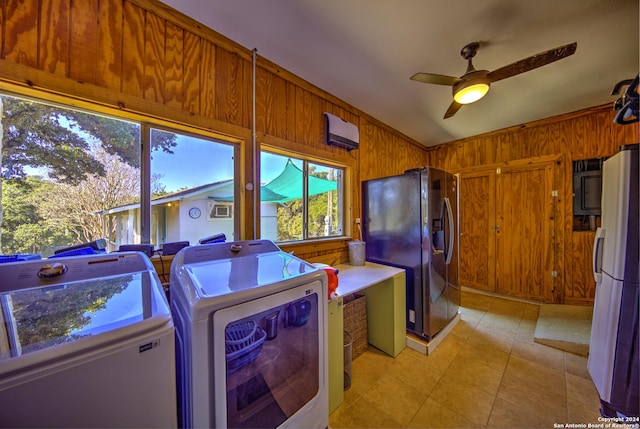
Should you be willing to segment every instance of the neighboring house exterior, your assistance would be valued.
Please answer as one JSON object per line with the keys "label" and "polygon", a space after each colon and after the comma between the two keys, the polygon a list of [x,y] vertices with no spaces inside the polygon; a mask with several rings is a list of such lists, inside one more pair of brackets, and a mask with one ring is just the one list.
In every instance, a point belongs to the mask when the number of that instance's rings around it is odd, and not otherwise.
{"label": "neighboring house exterior", "polygon": [[[234,205],[232,199],[234,182],[230,179],[166,194],[151,201],[151,242],[157,249],[164,243],[180,241],[187,241],[191,244],[197,244],[200,239],[218,233],[224,233],[228,240],[234,240]],[[111,236],[107,237],[111,250],[117,250],[120,245],[140,243],[139,224],[139,204],[132,204],[106,210],[100,213],[106,231],[112,231]],[[266,212],[275,211],[275,208],[263,207]]]}
{"label": "neighboring house exterior", "polygon": [[[224,233],[228,242],[236,239],[234,234],[235,218],[233,197],[234,189],[234,179],[228,179],[162,195],[151,200],[151,244],[160,249],[164,243],[187,241],[192,245],[198,244],[200,239],[219,233]],[[302,171],[289,161],[281,174],[269,183],[260,187],[261,202],[260,206],[261,238],[277,241],[277,208],[280,203],[302,198]],[[114,251],[124,244],[141,244],[139,203],[128,205],[116,207],[97,213],[103,218],[103,230],[107,232],[108,251]],[[337,190],[337,182],[313,177],[309,181],[309,194],[312,195]]]}

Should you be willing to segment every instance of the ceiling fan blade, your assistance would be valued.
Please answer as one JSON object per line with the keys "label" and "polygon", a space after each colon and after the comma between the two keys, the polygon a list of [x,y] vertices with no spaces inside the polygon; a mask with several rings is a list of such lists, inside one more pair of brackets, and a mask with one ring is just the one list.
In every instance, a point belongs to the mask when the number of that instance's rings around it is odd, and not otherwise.
{"label": "ceiling fan blade", "polygon": [[454,100],[450,105],[444,116],[444,120],[456,114],[458,111],[463,105],[459,103]]}
{"label": "ceiling fan blade", "polygon": [[456,77],[437,74],[427,73],[416,73],[409,79],[425,83],[443,85],[452,86],[462,80]]}
{"label": "ceiling fan blade", "polygon": [[488,73],[487,77],[493,82],[514,76],[543,66],[569,56],[575,53],[578,44],[574,42],[574,43],[563,46],[537,54],[519,61],[513,63],[495,70]]}

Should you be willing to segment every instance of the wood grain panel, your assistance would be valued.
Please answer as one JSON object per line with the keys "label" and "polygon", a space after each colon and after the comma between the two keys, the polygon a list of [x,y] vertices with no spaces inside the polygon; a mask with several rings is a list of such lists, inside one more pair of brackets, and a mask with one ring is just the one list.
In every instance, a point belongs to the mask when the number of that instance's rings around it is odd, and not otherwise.
{"label": "wood grain panel", "polygon": [[572,274],[572,279],[570,289],[566,291],[567,298],[574,300],[582,300],[587,299],[592,301],[595,297],[595,283],[592,271],[592,263],[593,245],[596,232],[588,231],[573,233],[572,240],[572,252],[571,263],[575,268]]}
{"label": "wood grain panel", "polygon": [[38,37],[39,9],[39,0],[5,0],[5,11],[6,16],[4,34],[3,58],[23,65],[36,68],[38,64],[39,41]]}
{"label": "wood grain panel", "polygon": [[184,31],[179,27],[167,21],[166,26],[166,30],[165,47],[166,45],[165,60],[164,93],[164,104],[170,107],[179,108],[183,108],[184,94],[184,86],[183,82],[184,76]]}
{"label": "wood grain panel", "polygon": [[295,131],[296,141],[306,144],[311,140],[311,129],[310,122],[312,114],[312,101],[314,97],[309,91],[298,87],[295,94],[296,102],[295,108],[296,114],[296,127]]}
{"label": "wood grain panel", "polygon": [[144,46],[144,61],[143,94],[146,101],[163,104],[165,98],[164,94],[165,86],[165,56],[166,52],[165,41],[165,21],[152,13],[146,13],[145,19]]}
{"label": "wood grain panel", "polygon": [[257,71],[256,85],[257,103],[257,131],[281,138],[287,138],[287,115],[289,106],[288,101],[287,86],[285,81],[272,73],[260,68]]}
{"label": "wood grain panel", "polygon": [[97,47],[99,54],[97,60],[96,84],[103,87],[117,91],[121,91],[123,39],[123,2],[120,0],[101,0],[99,6],[99,12],[98,43]]}
{"label": "wood grain panel", "polygon": [[[201,115],[201,100],[207,97],[207,94],[201,91],[203,84],[201,80],[201,72],[205,66],[202,54],[202,43],[201,38],[188,31],[184,31],[184,45],[183,90],[184,96],[183,105],[183,109],[193,115]],[[210,69],[215,69],[212,65]]]}
{"label": "wood grain panel", "polygon": [[38,68],[55,75],[66,76],[67,72],[67,64],[69,57],[70,8],[69,1],[63,1],[47,0],[42,2],[42,7],[39,43]]}
{"label": "wood grain panel", "polygon": [[[613,141],[612,143],[615,148],[615,151],[617,151],[618,146],[626,144],[637,144],[640,140],[639,123],[628,125],[616,125],[612,126],[612,131],[613,135],[612,139]],[[614,116],[612,113],[612,119]]]}
{"label": "wood grain panel", "polygon": [[571,159],[585,159],[589,157],[590,150],[587,144],[588,142],[588,138],[586,134],[586,120],[584,116],[581,116],[571,121],[571,130],[570,134],[572,138],[570,151]]}
{"label": "wood grain panel", "polygon": [[546,302],[553,302],[553,281],[550,273],[553,268],[553,202],[551,195],[553,180],[553,171],[551,165],[543,168],[521,169],[510,171],[505,170],[496,178],[496,218],[498,226],[496,249],[496,291],[518,297]]}
{"label": "wood grain panel", "polygon": [[245,115],[250,114],[244,110],[248,107],[244,103],[243,92],[251,95],[251,86],[250,81],[244,80],[244,68],[245,64],[243,59],[238,55],[217,47],[216,54],[215,107],[215,113],[216,119],[242,126],[249,126],[248,121],[244,120]]}
{"label": "wood grain panel", "polygon": [[495,175],[491,171],[477,175],[462,175],[460,181],[459,205],[460,216],[459,220],[460,226],[460,281],[462,285],[473,287],[488,291],[495,292],[495,232],[492,228],[495,223],[494,212],[495,203],[493,199],[495,195]]}
{"label": "wood grain panel", "polygon": [[[283,138],[293,141],[297,141],[296,128],[297,117],[296,106],[296,100],[297,86],[290,82],[286,81],[286,97],[287,113],[285,119],[285,133]],[[323,139],[326,139],[325,135],[323,131]]]}
{"label": "wood grain panel", "polygon": [[80,82],[92,84],[96,82],[96,72],[98,60],[98,18],[99,10],[98,8],[99,0],[86,0],[86,2],[71,2],[70,17],[70,27],[69,60],[68,73],[69,77]]}
{"label": "wood grain panel", "polygon": [[143,9],[125,1],[123,9],[124,16],[123,23],[123,47],[127,48],[122,50],[122,92],[134,96],[142,97],[143,93],[144,69],[144,64],[142,60],[145,54],[145,13]]}
{"label": "wood grain panel", "polygon": [[609,116],[610,118],[609,112],[604,111],[595,113],[586,117],[585,123],[587,136],[588,136],[586,147],[589,148],[594,157],[603,157],[608,155],[611,153],[612,145],[612,136],[611,131],[613,123],[608,121]]}
{"label": "wood grain panel", "polygon": [[[200,101],[200,114],[206,117],[218,118],[216,110],[218,108],[216,100],[218,95],[216,86],[217,78],[217,49],[214,44],[202,39],[201,43],[200,82],[199,93]],[[193,105],[193,101],[190,103]]]}

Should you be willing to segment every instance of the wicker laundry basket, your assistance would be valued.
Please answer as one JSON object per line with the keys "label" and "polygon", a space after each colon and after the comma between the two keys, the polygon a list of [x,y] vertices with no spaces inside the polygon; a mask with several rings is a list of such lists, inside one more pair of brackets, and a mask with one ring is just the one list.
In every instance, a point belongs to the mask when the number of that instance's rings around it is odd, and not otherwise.
{"label": "wicker laundry basket", "polygon": [[367,321],[366,296],[357,294],[352,294],[344,297],[343,300],[344,331],[348,332],[351,335],[353,343],[352,350],[352,358],[355,359],[366,351],[368,346]]}

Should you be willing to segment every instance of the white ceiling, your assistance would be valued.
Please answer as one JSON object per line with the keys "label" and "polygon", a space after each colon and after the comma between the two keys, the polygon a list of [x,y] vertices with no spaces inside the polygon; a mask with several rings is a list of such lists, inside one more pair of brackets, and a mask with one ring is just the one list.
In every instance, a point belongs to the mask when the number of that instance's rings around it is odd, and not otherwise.
{"label": "white ceiling", "polygon": [[[639,0],[252,0],[162,0],[167,4],[249,49],[256,48],[258,54],[427,146],[433,145],[615,101],[610,92],[618,81],[635,77],[639,68]],[[467,65],[460,55],[461,48],[472,41],[481,41],[481,47],[473,62],[476,69],[493,70],[532,55],[573,42],[578,46],[574,55],[543,67],[494,83],[486,97],[463,108],[452,118],[442,119],[452,99],[451,87],[418,83],[408,78],[418,71],[455,76],[463,76]]]}

